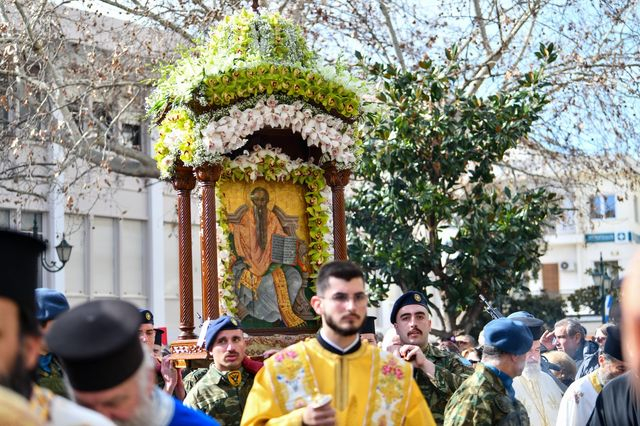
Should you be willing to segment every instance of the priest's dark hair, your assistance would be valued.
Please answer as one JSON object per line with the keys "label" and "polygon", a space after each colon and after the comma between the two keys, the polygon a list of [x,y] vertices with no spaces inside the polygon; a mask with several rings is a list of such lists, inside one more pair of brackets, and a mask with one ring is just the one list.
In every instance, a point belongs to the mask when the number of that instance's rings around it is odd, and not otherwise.
{"label": "priest's dark hair", "polygon": [[316,293],[319,295],[323,294],[329,288],[329,278],[332,277],[349,281],[355,278],[362,278],[364,281],[364,275],[362,269],[356,264],[350,261],[332,261],[325,264],[320,268],[316,282]]}

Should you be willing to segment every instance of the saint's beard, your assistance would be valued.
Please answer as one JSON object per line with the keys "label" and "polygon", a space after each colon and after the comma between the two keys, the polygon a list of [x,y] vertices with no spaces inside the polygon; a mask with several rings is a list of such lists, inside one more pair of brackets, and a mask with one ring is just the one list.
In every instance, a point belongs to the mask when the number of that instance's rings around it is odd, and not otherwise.
{"label": "saint's beard", "polygon": [[264,251],[266,249],[267,237],[267,230],[268,226],[267,222],[268,212],[266,206],[262,206],[262,207],[254,205],[254,214],[256,225],[256,234],[260,248]]}
{"label": "saint's beard", "polygon": [[362,325],[363,319],[364,318],[360,318],[360,323],[349,327],[345,327],[341,326],[336,322],[334,320],[331,316],[325,316],[324,319],[325,324],[337,334],[344,337],[350,337],[356,335],[359,331]]}

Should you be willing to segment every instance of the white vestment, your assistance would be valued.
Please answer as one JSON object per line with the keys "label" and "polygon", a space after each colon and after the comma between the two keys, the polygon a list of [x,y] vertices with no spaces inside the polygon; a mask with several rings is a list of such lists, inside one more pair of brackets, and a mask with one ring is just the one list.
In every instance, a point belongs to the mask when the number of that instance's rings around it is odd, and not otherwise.
{"label": "white vestment", "polygon": [[594,409],[597,397],[601,390],[602,386],[596,371],[589,374],[577,380],[568,387],[561,402],[556,426],[582,426],[586,425]]}
{"label": "white vestment", "polygon": [[562,396],[562,391],[552,378],[546,373],[541,371],[538,364],[535,366],[526,368],[521,376],[514,378],[513,385],[516,398],[525,406],[532,426],[551,426],[555,425],[559,407]]}

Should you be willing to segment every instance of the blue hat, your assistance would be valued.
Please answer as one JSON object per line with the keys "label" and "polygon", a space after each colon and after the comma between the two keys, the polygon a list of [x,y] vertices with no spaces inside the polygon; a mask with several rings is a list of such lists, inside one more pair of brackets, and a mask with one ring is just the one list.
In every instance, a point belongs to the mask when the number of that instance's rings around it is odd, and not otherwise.
{"label": "blue hat", "polygon": [[216,339],[218,332],[225,330],[231,330],[240,329],[240,325],[239,321],[235,318],[230,316],[224,315],[215,320],[209,324],[206,332],[205,341],[205,347],[207,351]]}
{"label": "blue hat", "polygon": [[70,308],[69,304],[63,293],[52,289],[44,288],[36,288],[35,293],[37,309],[36,310],[36,317],[38,321],[46,321],[55,319],[60,314],[69,310]]}
{"label": "blue hat", "polygon": [[535,316],[530,313],[526,311],[518,311],[509,315],[507,318],[516,320],[522,323],[528,327],[531,333],[534,340],[539,340],[543,333],[544,332],[543,327],[544,321],[535,317]]}
{"label": "blue hat", "polygon": [[522,355],[529,351],[533,342],[533,337],[528,327],[520,321],[507,318],[499,318],[493,320],[486,324],[483,330],[485,342],[485,345],[492,346],[504,352],[515,355]]}
{"label": "blue hat", "polygon": [[149,310],[140,308],[138,309],[141,315],[141,324],[154,324],[154,320],[152,312]]}
{"label": "blue hat", "polygon": [[423,293],[416,291],[410,291],[405,293],[398,298],[394,304],[391,313],[391,322],[392,324],[396,323],[396,317],[398,312],[401,308],[405,306],[414,304],[421,305],[428,309],[427,300]]}

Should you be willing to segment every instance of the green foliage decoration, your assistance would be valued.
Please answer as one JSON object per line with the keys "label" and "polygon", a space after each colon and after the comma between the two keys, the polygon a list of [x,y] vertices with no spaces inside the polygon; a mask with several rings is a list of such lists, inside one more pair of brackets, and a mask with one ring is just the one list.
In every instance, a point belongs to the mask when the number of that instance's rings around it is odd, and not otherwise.
{"label": "green foliage decoration", "polygon": [[432,312],[444,325],[444,329],[433,332],[445,336],[455,330],[469,331],[483,310],[477,295],[482,294],[490,300],[523,287],[530,274],[539,268],[539,258],[544,252],[544,230],[549,221],[560,213],[556,195],[541,188],[515,191],[495,181],[494,166],[528,134],[548,100],[545,94],[544,67],[554,59],[554,45],[540,45],[541,68],[524,74],[512,90],[504,90],[482,97],[466,94],[455,46],[446,51],[447,62],[441,66],[428,59],[421,61],[414,70],[403,70],[391,65],[362,63],[370,72],[379,89],[375,109],[365,115],[362,158],[355,172],[358,183],[348,206],[349,242],[350,257],[365,267],[373,301],[385,298],[391,284],[398,284],[404,291],[434,288],[443,302],[442,311],[430,301]]}
{"label": "green foliage decoration", "polygon": [[316,54],[308,48],[299,27],[276,13],[259,14],[244,9],[226,18],[211,30],[208,40],[202,40],[195,48],[184,51],[179,60],[160,69],[161,77],[155,82],[156,88],[147,101],[148,114],[156,120],[169,110],[177,106],[186,105],[214,109],[231,104],[247,97],[263,94],[281,93],[300,98],[317,105],[328,112],[347,119],[355,119],[360,113],[362,82],[352,76],[341,66],[329,66],[321,63]]}

